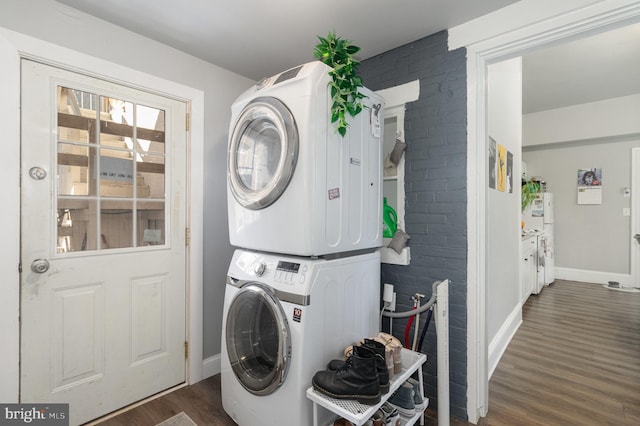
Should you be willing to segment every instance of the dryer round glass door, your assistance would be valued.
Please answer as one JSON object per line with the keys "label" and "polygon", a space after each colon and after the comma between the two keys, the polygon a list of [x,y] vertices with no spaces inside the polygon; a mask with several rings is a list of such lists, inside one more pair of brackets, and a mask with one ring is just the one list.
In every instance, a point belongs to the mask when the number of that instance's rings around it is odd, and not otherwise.
{"label": "dryer round glass door", "polygon": [[228,168],[229,184],[234,197],[241,205],[249,209],[258,210],[271,205],[282,195],[292,178],[298,155],[298,131],[295,120],[289,109],[280,100],[270,97],[259,97],[250,102],[243,110],[236,121],[229,143]]}
{"label": "dryer round glass door", "polygon": [[284,382],[289,368],[291,352],[290,331],[288,323],[280,302],[269,288],[259,283],[252,282],[243,286],[231,303],[227,314],[226,333],[226,345],[230,363],[235,375],[244,388],[253,394],[261,396],[271,394]]}

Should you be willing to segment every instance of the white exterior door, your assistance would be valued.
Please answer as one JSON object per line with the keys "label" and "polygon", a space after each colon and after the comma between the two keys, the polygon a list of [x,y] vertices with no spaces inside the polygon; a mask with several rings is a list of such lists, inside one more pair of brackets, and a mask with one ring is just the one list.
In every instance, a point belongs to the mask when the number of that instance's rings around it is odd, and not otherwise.
{"label": "white exterior door", "polygon": [[26,60],[22,61],[21,254],[21,335],[20,402],[69,403],[71,425],[80,424],[185,381],[185,295],[186,103]]}

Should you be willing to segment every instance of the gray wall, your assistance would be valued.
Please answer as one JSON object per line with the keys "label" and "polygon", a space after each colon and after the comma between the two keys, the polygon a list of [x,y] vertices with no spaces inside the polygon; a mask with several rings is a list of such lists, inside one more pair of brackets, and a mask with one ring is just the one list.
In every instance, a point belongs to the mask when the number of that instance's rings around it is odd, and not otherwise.
{"label": "gray wall", "polygon": [[[373,90],[384,89],[420,79],[420,99],[407,104],[405,119],[405,139],[407,144],[405,185],[406,195],[406,231],[410,235],[411,261],[410,266],[382,265],[382,282],[395,284],[398,310],[408,310],[413,306],[409,297],[417,292],[430,296],[432,282],[445,279],[450,279],[450,399],[452,415],[466,420],[467,359],[466,328],[467,316],[466,295],[467,291],[466,176],[466,64],[465,49],[448,51],[446,32],[441,32],[364,61],[360,67],[365,86]],[[436,339],[432,322],[422,349],[429,357],[424,367],[425,391],[432,407],[437,405],[436,354]],[[395,320],[394,335],[403,337],[407,320]]]}
{"label": "gray wall", "polygon": [[[534,147],[524,148],[523,159],[527,165],[528,176],[542,176],[548,184],[548,190],[554,193],[555,215],[554,231],[555,235],[555,267],[626,274],[630,274],[630,244],[631,226],[630,217],[621,215],[623,208],[630,208],[630,198],[623,197],[623,187],[632,187],[631,176],[631,148],[640,146],[640,140],[627,140],[623,138],[611,138],[607,142],[559,144],[542,149]],[[582,168],[603,168],[602,205],[577,205],[577,171]]]}

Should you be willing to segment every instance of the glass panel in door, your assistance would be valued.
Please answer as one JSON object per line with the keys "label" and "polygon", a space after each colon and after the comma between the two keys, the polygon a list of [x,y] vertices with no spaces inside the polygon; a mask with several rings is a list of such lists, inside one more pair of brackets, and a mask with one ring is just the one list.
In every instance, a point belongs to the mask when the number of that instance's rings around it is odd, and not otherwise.
{"label": "glass panel in door", "polygon": [[59,86],[57,92],[58,110],[57,175],[57,253],[166,245],[166,185],[165,114],[163,110],[120,99],[67,87]]}

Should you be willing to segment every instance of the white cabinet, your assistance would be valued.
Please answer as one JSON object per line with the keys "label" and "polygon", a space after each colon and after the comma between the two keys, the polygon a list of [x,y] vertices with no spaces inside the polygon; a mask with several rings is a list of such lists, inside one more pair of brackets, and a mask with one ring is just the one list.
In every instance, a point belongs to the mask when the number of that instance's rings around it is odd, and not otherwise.
{"label": "white cabinet", "polygon": [[522,239],[522,250],[521,273],[521,303],[524,304],[532,293],[536,287],[537,277],[537,237],[534,233],[529,235],[525,235]]}
{"label": "white cabinet", "polygon": [[[423,393],[422,368],[422,364],[426,361],[426,355],[406,349],[402,349],[402,363],[403,367],[401,373],[395,375],[390,381],[390,390],[384,395],[379,403],[375,405],[368,405],[362,404],[354,400],[339,400],[328,397],[318,392],[312,387],[308,388],[306,392],[307,397],[313,402],[313,416],[314,426],[318,426],[318,412],[319,406],[323,407],[358,426],[363,425],[391,396],[414,372],[418,371],[421,392]],[[420,411],[410,418],[401,417],[401,425],[414,425],[419,419],[421,425],[424,424],[423,415],[424,411]],[[429,401],[422,395],[427,406]]]}

